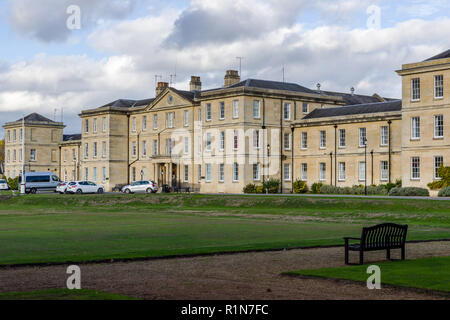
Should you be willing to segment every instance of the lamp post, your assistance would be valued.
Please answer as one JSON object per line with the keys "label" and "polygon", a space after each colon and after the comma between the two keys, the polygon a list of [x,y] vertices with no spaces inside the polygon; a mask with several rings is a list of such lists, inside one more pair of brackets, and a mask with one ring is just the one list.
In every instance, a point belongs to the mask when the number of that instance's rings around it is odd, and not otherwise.
{"label": "lamp post", "polygon": [[365,183],[365,189],[364,187],[366,197],[367,195],[367,138],[364,138],[364,142],[365,156],[365,163],[364,161],[365,167],[365,175],[364,179]]}
{"label": "lamp post", "polygon": [[[267,177],[268,175],[268,179],[269,181],[270,173],[270,147],[271,149],[270,144],[267,144],[267,148],[268,162],[268,172]],[[266,193],[267,195],[268,191],[266,188]]]}
{"label": "lamp post", "polygon": [[22,141],[22,151],[21,149],[22,157],[22,171],[20,189],[20,194],[25,194],[25,152],[24,147],[25,149],[25,125],[24,116],[23,114],[22,123],[22,136],[21,134]]}

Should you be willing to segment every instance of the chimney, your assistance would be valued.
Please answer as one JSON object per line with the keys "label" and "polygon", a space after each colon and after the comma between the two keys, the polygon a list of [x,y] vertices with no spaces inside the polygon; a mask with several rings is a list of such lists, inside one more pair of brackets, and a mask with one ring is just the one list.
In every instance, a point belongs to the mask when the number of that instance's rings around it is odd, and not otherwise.
{"label": "chimney", "polygon": [[200,80],[200,77],[196,76],[191,76],[190,87],[190,91],[201,91],[202,84]]}
{"label": "chimney", "polygon": [[355,88],[353,87],[351,87],[350,92],[351,90],[351,95],[354,96],[355,92]]}
{"label": "chimney", "polygon": [[224,86],[227,87],[228,87],[235,84],[240,82],[240,76],[237,70],[227,70],[224,79]]}
{"label": "chimney", "polygon": [[317,87],[317,91],[319,91],[320,93],[321,89],[321,84],[319,83],[315,86]]}
{"label": "chimney", "polygon": [[156,90],[156,96],[157,96],[163,92],[169,85],[167,82],[158,82]]}

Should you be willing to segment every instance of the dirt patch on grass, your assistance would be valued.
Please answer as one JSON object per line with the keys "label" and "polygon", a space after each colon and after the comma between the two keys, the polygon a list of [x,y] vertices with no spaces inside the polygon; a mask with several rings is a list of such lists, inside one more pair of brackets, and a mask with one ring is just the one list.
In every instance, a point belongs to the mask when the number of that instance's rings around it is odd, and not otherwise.
{"label": "dirt patch on grass", "polygon": [[[444,296],[430,292],[421,292],[405,288],[384,287],[380,290],[368,290],[365,284],[319,279],[293,278],[281,276],[281,272],[293,270],[343,266],[344,253],[342,248],[326,248],[240,254],[121,263],[90,264],[81,266],[82,278],[82,287],[86,289],[94,289],[146,299],[226,299],[348,299],[449,299]],[[6,269],[0,270],[0,292],[39,290],[64,287],[67,279],[66,266],[55,266],[51,267]],[[447,242],[407,244],[407,259],[450,255],[450,248]],[[369,252],[366,263],[385,260],[385,252]],[[393,251],[393,258],[398,258],[399,253]],[[351,260],[358,258],[351,255]]]}

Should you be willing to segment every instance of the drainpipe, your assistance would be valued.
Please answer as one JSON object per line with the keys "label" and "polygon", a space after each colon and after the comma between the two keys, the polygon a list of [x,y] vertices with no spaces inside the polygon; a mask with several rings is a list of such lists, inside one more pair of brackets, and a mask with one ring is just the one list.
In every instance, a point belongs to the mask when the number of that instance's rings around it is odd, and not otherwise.
{"label": "drainpipe", "polygon": [[335,125],[334,124],[335,134],[335,153],[334,157],[335,161],[335,186],[337,186],[337,127],[339,126]]}
{"label": "drainpipe", "polygon": [[60,181],[61,179],[61,172],[62,168],[61,166],[62,158],[61,160],[62,156],[62,148],[63,147],[59,146],[59,176],[58,174]]}
{"label": "drainpipe", "polygon": [[129,143],[130,135],[129,131],[130,123],[129,125],[130,120],[130,116],[128,113],[127,118],[127,184],[130,184],[130,164],[129,162],[130,158],[129,154],[130,152],[129,147]]}
{"label": "drainpipe", "polygon": [[280,99],[280,145],[279,151],[280,151],[280,192],[282,195],[283,191],[283,137],[284,134],[283,129],[283,99]]}
{"label": "drainpipe", "polygon": [[333,185],[333,152],[330,152],[330,169],[331,167],[330,174],[330,185]]}
{"label": "drainpipe", "polygon": [[294,180],[295,174],[294,155],[294,132],[295,128],[293,125],[291,128],[291,161],[292,165],[291,182],[291,193],[294,193]]}
{"label": "drainpipe", "polygon": [[263,95],[263,125],[262,123],[263,141],[262,145],[263,147],[263,167],[262,165],[263,171],[263,177],[262,181],[264,185],[265,181],[265,176],[266,170],[265,165],[266,163],[265,158],[265,154],[266,138],[267,132],[265,132],[266,128],[265,117],[266,112],[264,111],[266,110],[265,103],[265,99]]}
{"label": "drainpipe", "polygon": [[374,152],[372,149],[371,154],[371,185],[374,185],[374,171],[373,160],[374,156]]}
{"label": "drainpipe", "polygon": [[392,121],[390,120],[388,120],[388,127],[389,125],[388,132],[388,141],[389,147],[388,145],[389,155],[388,163],[389,175],[389,183],[391,183],[391,152],[392,154],[391,147],[391,127]]}

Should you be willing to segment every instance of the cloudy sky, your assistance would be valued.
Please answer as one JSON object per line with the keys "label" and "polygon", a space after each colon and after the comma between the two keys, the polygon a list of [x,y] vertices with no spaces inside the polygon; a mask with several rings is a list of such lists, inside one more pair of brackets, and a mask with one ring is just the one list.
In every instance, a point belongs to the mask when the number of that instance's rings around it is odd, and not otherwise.
{"label": "cloudy sky", "polygon": [[[67,134],[80,132],[80,122],[77,115],[83,109],[95,107],[120,98],[140,99],[154,97],[155,75],[161,75],[163,80],[169,82],[172,75],[176,74],[173,86],[180,89],[187,89],[191,74],[201,76],[204,89],[222,86],[225,69],[239,69],[238,55],[242,57],[242,78],[256,78],[282,81],[283,64],[285,71],[285,80],[313,88],[320,81],[323,89],[348,92],[353,85],[360,94],[372,94],[376,92],[387,97],[401,97],[401,82],[395,71],[404,63],[420,61],[450,48],[450,6],[448,0],[412,0],[408,1],[366,0],[172,0],[0,0],[0,124],[20,118],[23,113],[38,112],[52,119],[60,119],[62,107]],[[73,5],[78,6],[80,15],[73,9]]]}

